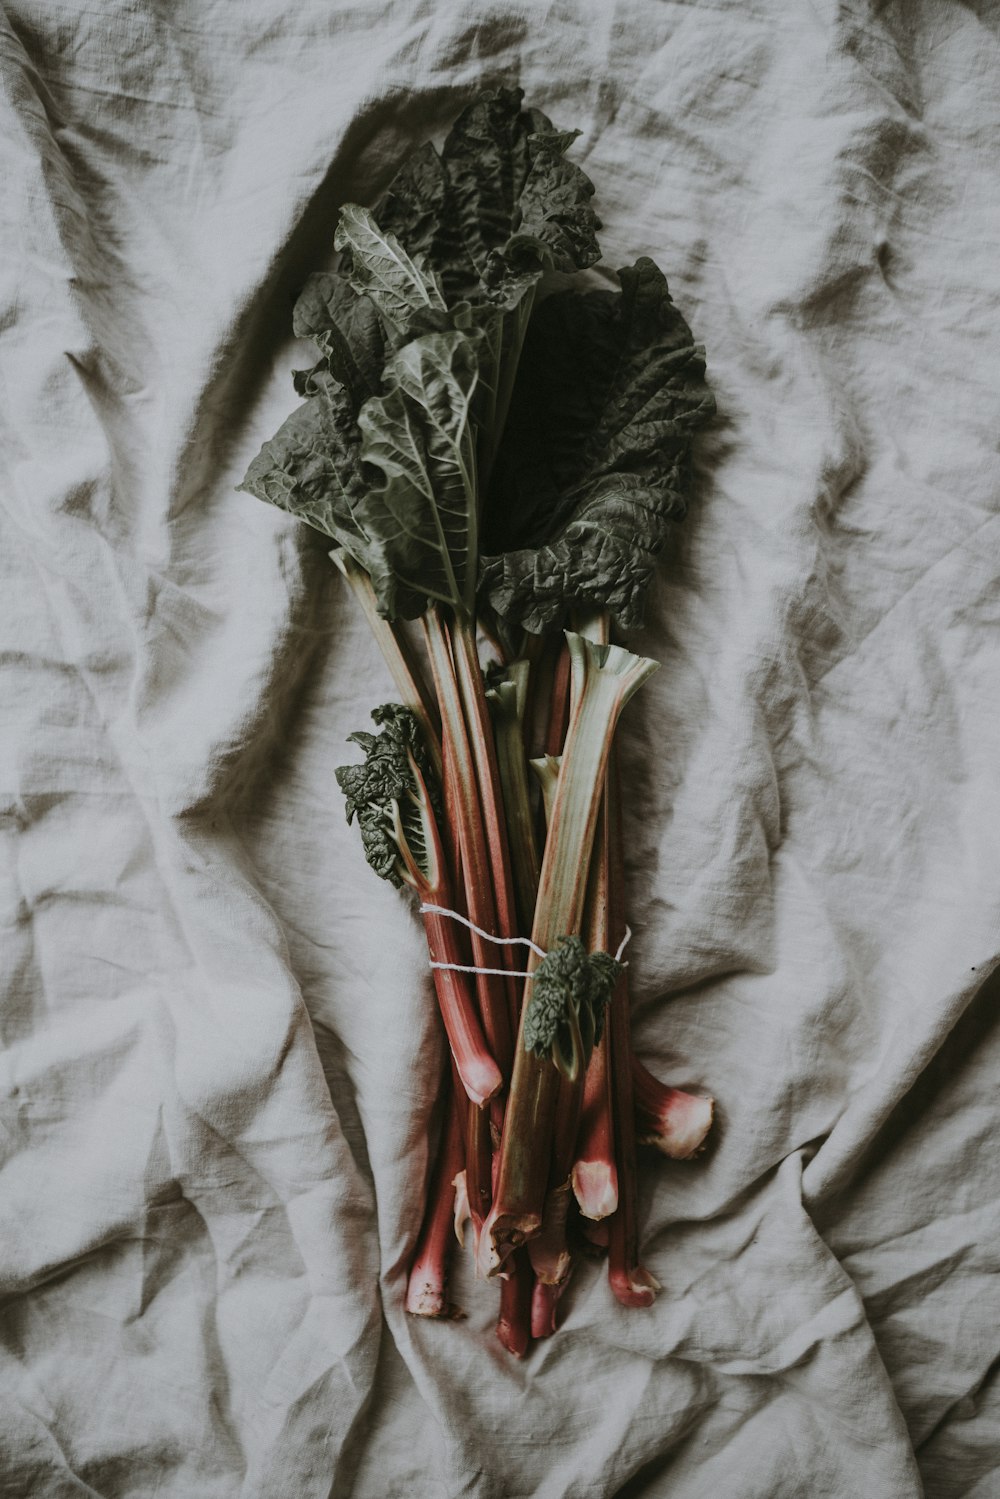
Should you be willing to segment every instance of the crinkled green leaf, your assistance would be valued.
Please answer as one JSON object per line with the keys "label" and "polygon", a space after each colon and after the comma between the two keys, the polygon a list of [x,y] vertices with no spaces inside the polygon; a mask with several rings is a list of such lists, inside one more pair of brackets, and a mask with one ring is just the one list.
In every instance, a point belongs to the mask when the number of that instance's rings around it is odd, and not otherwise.
{"label": "crinkled green leaf", "polygon": [[583,1054],[575,1059],[578,1065],[585,1068],[593,1046],[602,1035],[604,1014],[623,966],[606,952],[588,953],[581,937],[573,935],[562,939],[545,957],[535,971],[524,1020],[523,1045],[539,1058],[550,1057],[563,1070],[572,1071],[574,1046],[572,1036],[575,1028],[580,1039]]}
{"label": "crinkled green leaf", "polygon": [[704,358],[654,262],[645,257],[620,272],[621,292],[561,293],[538,307],[525,342],[519,375],[493,477],[485,526],[482,592],[504,622],[538,632],[558,623],[570,607],[608,608],[625,629],[641,623],[644,597],[671,520],[685,513],[690,483],[690,435],[714,413],[714,401],[705,379]]}
{"label": "crinkled green leaf", "polygon": [[469,406],[478,380],[475,344],[460,333],[423,335],[400,348],[384,368],[385,395],[366,401],[359,415],[365,461],[382,472],[382,485],[370,488],[359,510],[368,535],[376,537],[396,584],[392,596],[382,597],[379,580],[372,576],[381,609],[388,614],[396,613],[398,592],[419,601],[418,613],[428,599],[471,609],[476,581],[477,537],[476,470]]}
{"label": "crinkled green leaf", "polygon": [[307,399],[297,408],[255,458],[239,488],[281,508],[325,534],[347,550],[369,574],[381,602],[394,617],[416,617],[423,605],[422,597],[408,593],[394,572],[394,558],[386,551],[378,531],[368,523],[373,481],[363,470],[361,436],[349,391],[323,369],[315,370]]}
{"label": "crinkled green leaf", "polygon": [[393,233],[380,226],[369,211],[358,205],[348,203],[341,210],[335,235],[335,248],[349,252],[349,278],[356,291],[367,295],[386,319],[402,333],[444,326],[445,301],[435,273],[410,256]]}
{"label": "crinkled green leaf", "polygon": [[488,297],[505,304],[510,296],[509,282],[547,266],[569,272],[592,264],[600,257],[595,232],[600,225],[590,203],[594,188],[587,176],[563,155],[577,133],[556,130],[543,112],[520,110],[523,91],[515,87],[482,91],[456,119],[439,154],[429,142],[410,155],[394,179],[376,215],[384,231],[394,234],[411,256],[424,255],[428,267],[439,277],[448,304]]}
{"label": "crinkled green leaf", "polygon": [[[346,278],[336,273],[320,272],[308,278],[293,310],[293,330],[296,337],[312,339],[322,353],[324,359],[318,368],[326,368],[348,391],[355,413],[365,399],[382,392],[381,374],[390,343],[385,323],[372,300],[358,292]],[[307,384],[299,392],[308,393]]]}
{"label": "crinkled green leaf", "polygon": [[590,204],[594,184],[564,154],[578,132],[557,130],[540,110],[521,111],[522,89],[501,88],[482,91],[455,121],[439,154],[430,142],[411,154],[395,177],[377,212],[378,223],[437,277],[459,327],[475,326],[482,334],[475,413],[480,430],[480,463],[486,475],[502,430],[536,284],[545,268],[571,272],[594,264],[600,253],[595,232],[600,223]]}
{"label": "crinkled green leaf", "polygon": [[347,738],[362,748],[365,758],[362,762],[335,768],[335,777],[344,796],[347,822],[358,821],[366,858],[377,874],[398,887],[402,884],[400,869],[400,848],[394,833],[393,803],[398,803],[403,833],[408,847],[419,866],[425,866],[426,850],[422,821],[412,798],[417,788],[409,756],[413,757],[429,790],[434,813],[440,816],[440,802],[430,760],[415,716],[399,704],[387,704],[373,710],[372,717],[381,732],[375,735],[359,730]]}

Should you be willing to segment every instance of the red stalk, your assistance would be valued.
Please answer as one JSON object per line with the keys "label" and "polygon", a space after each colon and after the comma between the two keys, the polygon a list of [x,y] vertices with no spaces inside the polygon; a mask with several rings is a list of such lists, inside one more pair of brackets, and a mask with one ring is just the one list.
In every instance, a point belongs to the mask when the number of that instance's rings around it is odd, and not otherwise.
{"label": "red stalk", "polygon": [[[612,736],[620,711],[656,665],[614,646],[601,646],[575,635],[568,635],[575,673],[570,720],[543,862],[532,934],[534,947],[546,953],[561,936],[579,933],[586,891],[580,870],[589,868]],[[515,1053],[493,1206],[480,1243],[480,1262],[486,1275],[496,1274],[509,1253],[540,1232],[551,1158],[551,1130],[561,1075],[548,1057],[539,1059],[524,1046],[523,1027],[531,981],[529,977]],[[530,974],[538,965],[537,951],[531,950],[527,966]]]}
{"label": "red stalk", "polygon": [[[452,910],[452,891],[441,836],[424,777],[412,755],[409,762],[417,787],[416,797],[427,845],[426,869],[418,864],[403,834],[400,810],[396,807],[396,836],[402,864],[402,876],[420,896],[435,989],[453,1057],[468,1096],[479,1105],[498,1095],[504,1080],[497,1064],[486,1045],[470,989],[461,967],[465,955],[461,929],[452,917],[422,907],[430,905]],[[460,967],[440,967],[435,964],[456,965]]]}
{"label": "red stalk", "polygon": [[[618,1199],[618,1182],[611,1108],[611,1084],[606,1036],[602,1036],[601,1043],[594,1048],[584,1083],[580,1125],[571,1175],[573,1190],[582,1214],[589,1219],[603,1219],[615,1211]],[[587,946],[590,951],[608,951],[610,946],[610,851],[608,833],[607,798],[605,794],[599,819],[591,866],[587,914]]]}
{"label": "red stalk", "polygon": [[[465,1091],[474,1104],[482,1105],[501,1091],[504,1080],[499,1068],[488,1050],[465,974],[451,969],[432,968],[437,1000],[453,1057]],[[422,915],[431,962],[461,963],[464,956],[454,921],[435,912],[426,911]],[[435,903],[450,906],[449,892],[447,888],[435,898]]]}
{"label": "red stalk", "polygon": [[481,1231],[492,1204],[492,1189],[493,1159],[489,1112],[469,1102],[466,1116],[466,1186],[477,1252]]}
{"label": "red stalk", "polygon": [[[608,1009],[607,1030],[611,1064],[613,1117],[617,1158],[619,1197],[617,1210],[610,1219],[609,1258],[609,1281],[614,1294],[621,1304],[630,1307],[650,1306],[660,1285],[638,1261],[636,1150],[627,977],[627,970],[623,971]],[[608,774],[606,802],[610,860],[609,908],[611,940],[620,941],[625,931],[624,898],[624,864],[619,779],[613,760]]]}
{"label": "red stalk", "polygon": [[406,1311],[414,1315],[435,1318],[451,1318],[459,1315],[446,1299],[448,1261],[454,1237],[454,1178],[461,1169],[462,1157],[457,1101],[454,1091],[449,1087],[441,1138],[430,1187],[425,1215],[409,1276],[405,1304]]}
{"label": "red stalk", "polygon": [[441,772],[441,751],[438,714],[433,698],[426,688],[421,669],[402,625],[381,616],[369,574],[342,548],[338,546],[329,552],[329,556],[348,583],[366,618],[399,692],[402,703],[414,714],[422,728],[427,748],[437,772]]}
{"label": "red stalk", "polygon": [[674,1160],[687,1160],[699,1154],[713,1121],[714,1101],[711,1097],[690,1094],[662,1083],[633,1054],[632,1061],[632,1081],[637,1135],[640,1143],[655,1145],[665,1155]]}
{"label": "red stalk", "polygon": [[[491,873],[497,925],[485,928],[498,936],[513,937],[520,935],[500,776],[492,723],[476,646],[474,629],[466,619],[456,619],[448,632],[479,795],[479,802]],[[521,985],[514,978],[505,981],[511,1033],[516,1032],[519,1017]],[[492,968],[519,967],[510,961],[511,947],[493,947]]]}
{"label": "red stalk", "polygon": [[533,1275],[523,1252],[515,1255],[508,1261],[508,1274],[501,1282],[500,1307],[496,1330],[499,1340],[508,1351],[519,1359],[527,1352],[531,1337]]}
{"label": "red stalk", "polygon": [[[449,805],[459,829],[462,871],[468,915],[484,931],[501,935],[494,896],[494,866],[496,851],[490,849],[485,836],[474,763],[455,674],[455,665],[446,628],[437,609],[430,609],[422,616],[442,720],[442,734],[446,747],[445,762],[449,767]],[[513,1000],[508,998],[508,986],[514,983],[502,975],[476,974],[476,985],[484,1031],[491,1053],[506,1076],[511,1064],[511,1011]],[[473,933],[471,939],[474,964],[479,968],[504,969],[504,951]]]}
{"label": "red stalk", "polygon": [[533,1290],[531,1306],[531,1334],[533,1338],[542,1339],[553,1335],[557,1327],[557,1305],[568,1283],[568,1276],[556,1285],[536,1280]]}
{"label": "red stalk", "polygon": [[611,1077],[608,1062],[608,1047],[606,1037],[602,1037],[601,1043],[595,1047],[586,1076],[579,1139],[571,1177],[574,1193],[582,1215],[589,1220],[605,1219],[615,1212],[618,1202],[618,1175],[616,1161],[611,1095]]}

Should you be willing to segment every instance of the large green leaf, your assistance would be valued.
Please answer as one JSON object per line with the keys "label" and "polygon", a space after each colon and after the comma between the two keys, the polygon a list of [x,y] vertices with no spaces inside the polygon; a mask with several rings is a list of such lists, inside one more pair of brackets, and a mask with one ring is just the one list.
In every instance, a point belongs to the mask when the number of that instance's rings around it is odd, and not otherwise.
{"label": "large green leaf", "polygon": [[[365,399],[382,391],[381,374],[390,341],[385,323],[374,303],[356,290],[345,277],[335,273],[320,272],[308,277],[293,310],[293,330],[297,338],[310,338],[324,355],[320,368],[326,368],[347,389],[355,412]],[[304,393],[313,372],[309,371],[300,386],[300,393]]]}
{"label": "large green leaf", "polygon": [[429,142],[411,154],[395,177],[376,215],[383,230],[393,234],[411,256],[421,256],[439,279],[450,307],[462,300],[492,299],[502,304],[511,299],[510,282],[548,266],[568,272],[591,265],[600,257],[595,232],[600,225],[590,203],[594,184],[563,155],[578,132],[558,131],[540,110],[521,111],[522,89],[484,90],[456,119],[439,154]]}
{"label": "large green leaf", "polygon": [[644,597],[671,520],[684,515],[689,490],[691,434],[714,413],[714,401],[706,382],[703,354],[669,295],[665,278],[652,261],[645,257],[619,273],[622,290],[552,296],[538,308],[530,326],[487,506],[481,591],[504,621],[537,632],[556,624],[570,607],[607,608],[626,629],[641,623]]}
{"label": "large green leaf", "polygon": [[594,184],[564,154],[578,132],[556,130],[543,112],[521,110],[522,90],[503,88],[482,91],[454,122],[440,153],[428,142],[406,159],[376,212],[379,225],[438,281],[457,326],[480,331],[479,382],[474,415],[479,429],[479,461],[486,477],[503,427],[536,284],[546,268],[570,272],[592,265],[600,256],[595,232],[600,223],[590,204]]}
{"label": "large green leaf", "polygon": [[342,546],[368,571],[385,612],[394,616],[413,617],[421,611],[422,597],[411,595],[393,572],[393,559],[387,554],[378,531],[369,526],[367,511],[371,493],[371,477],[363,471],[362,440],[350,392],[326,370],[313,371],[309,394],[254,459],[239,489],[275,505],[312,526]]}
{"label": "large green leaf", "polygon": [[[370,488],[360,509],[367,534],[377,537],[398,591],[417,601],[433,600],[471,611],[474,601],[478,548],[476,467],[470,408],[477,381],[476,344],[459,332],[423,335],[400,348],[383,369],[386,395],[368,400],[359,412],[363,461],[382,472],[382,484]],[[372,576],[381,609],[390,616],[398,612],[398,602],[381,592],[380,581]]]}
{"label": "large green leaf", "polygon": [[402,334],[444,326],[446,307],[442,291],[435,274],[409,255],[394,234],[379,225],[369,211],[349,202],[341,210],[335,235],[335,248],[349,252],[349,278],[357,291],[368,296],[388,322]]}

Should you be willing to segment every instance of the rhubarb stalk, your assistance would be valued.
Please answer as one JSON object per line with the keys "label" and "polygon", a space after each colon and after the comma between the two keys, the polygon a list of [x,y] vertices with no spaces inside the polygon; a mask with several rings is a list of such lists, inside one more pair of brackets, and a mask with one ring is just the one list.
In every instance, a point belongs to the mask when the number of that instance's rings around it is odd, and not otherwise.
{"label": "rhubarb stalk", "polygon": [[463,1165],[457,1101],[453,1089],[449,1088],[442,1133],[430,1186],[424,1220],[409,1275],[405,1305],[407,1313],[430,1318],[452,1318],[463,1314],[450,1305],[446,1298],[448,1261],[453,1242],[455,1189],[454,1180]]}
{"label": "rhubarb stalk", "polygon": [[[498,935],[497,904],[494,898],[494,872],[502,864],[498,850],[489,848],[484,830],[474,759],[470,747],[447,629],[437,608],[432,608],[422,616],[442,719],[442,732],[452,779],[453,806],[459,825],[462,872],[468,915],[484,931]],[[514,1002],[507,989],[514,981],[496,973],[477,973],[476,984],[483,1026],[492,1054],[505,1075],[511,1063],[511,1012]],[[475,967],[483,969],[505,969],[504,951],[473,932],[471,942]]]}
{"label": "rhubarb stalk", "polygon": [[711,1097],[690,1094],[662,1083],[633,1055],[632,1060],[632,1080],[637,1136],[640,1143],[653,1145],[671,1160],[689,1160],[700,1152],[713,1121],[714,1101]]}
{"label": "rhubarb stalk", "polygon": [[[594,1047],[585,1079],[579,1132],[571,1175],[572,1189],[584,1218],[595,1220],[606,1218],[616,1210],[618,1199],[618,1176],[615,1154],[607,1033]],[[610,859],[608,799],[604,796],[592,860],[587,913],[587,943],[591,951],[608,949],[611,945],[609,898],[610,894]]]}
{"label": "rhubarb stalk", "polygon": [[367,621],[400,694],[401,703],[410,710],[420,725],[433,763],[439,776],[441,772],[441,752],[439,718],[432,695],[428,692],[422,672],[402,627],[380,615],[370,575],[342,548],[331,549],[329,556],[346,580]]}
{"label": "rhubarb stalk", "polygon": [[508,1262],[505,1278],[501,1280],[500,1306],[496,1330],[500,1342],[510,1353],[519,1358],[524,1356],[530,1344],[532,1325],[532,1295],[534,1282],[530,1266],[523,1252],[513,1255]]}
{"label": "rhubarb stalk", "polygon": [[497,757],[521,930],[529,928],[533,917],[539,877],[539,858],[529,793],[523,731],[524,691],[529,662],[517,661],[509,669],[510,680],[501,681],[486,694],[492,710]]}
{"label": "rhubarb stalk", "polygon": [[[631,1307],[650,1306],[660,1285],[638,1261],[636,1151],[627,978],[627,969],[621,975],[609,1007],[607,1037],[611,1059],[613,1116],[618,1172],[618,1207],[610,1221],[608,1282],[620,1304]],[[616,766],[612,763],[607,777],[609,817],[610,873],[609,906],[612,939],[617,934],[624,935],[624,863],[619,784]]]}
{"label": "rhubarb stalk", "polygon": [[[529,975],[539,966],[536,948],[547,953],[560,938],[580,931],[586,886],[578,873],[589,866],[611,741],[620,713],[636,690],[656,668],[657,663],[614,646],[601,646],[567,631],[573,674],[573,702],[541,873],[528,964]],[[511,1251],[539,1232],[551,1160],[551,1128],[560,1075],[549,1059],[536,1057],[524,1045],[524,1016],[528,1008],[532,979],[528,977],[504,1127],[495,1199],[479,1245],[483,1273],[496,1274]]]}

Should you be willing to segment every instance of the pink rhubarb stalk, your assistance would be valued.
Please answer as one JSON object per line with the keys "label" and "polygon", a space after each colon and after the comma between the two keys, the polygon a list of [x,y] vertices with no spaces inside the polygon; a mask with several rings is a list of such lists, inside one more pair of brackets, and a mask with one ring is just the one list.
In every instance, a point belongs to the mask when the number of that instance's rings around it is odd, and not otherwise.
{"label": "pink rhubarb stalk", "polygon": [[[466,974],[451,969],[433,967],[432,972],[439,1008],[450,1046],[465,1092],[473,1103],[481,1106],[497,1095],[503,1087],[503,1077],[485,1042]],[[427,910],[423,918],[430,962],[461,963],[463,955],[461,944],[457,941],[456,924],[452,919]],[[438,895],[435,903],[450,907],[450,900],[446,891]]]}
{"label": "pink rhubarb stalk", "polygon": [[702,1149],[713,1120],[714,1100],[710,1097],[690,1094],[662,1083],[633,1054],[632,1063],[632,1078],[637,1136],[640,1143],[653,1145],[669,1158],[677,1160],[691,1159]]}
{"label": "pink rhubarb stalk", "polygon": [[446,1296],[448,1262],[453,1242],[455,1189],[453,1183],[462,1166],[462,1149],[458,1115],[458,1104],[453,1089],[449,1087],[446,1111],[438,1153],[431,1181],[424,1221],[409,1275],[405,1304],[406,1311],[414,1315],[433,1318],[449,1318],[460,1314],[449,1303]]}
{"label": "pink rhubarb stalk", "polygon": [[600,1221],[614,1213],[618,1204],[618,1174],[616,1162],[611,1096],[611,1081],[606,1037],[602,1037],[601,1043],[595,1047],[587,1072],[578,1145],[571,1177],[573,1191],[581,1213],[588,1220]]}
{"label": "pink rhubarb stalk", "polygon": [[558,1303],[568,1283],[568,1277],[555,1285],[536,1280],[533,1290],[531,1306],[531,1336],[537,1340],[553,1336],[557,1327],[557,1309]]}
{"label": "pink rhubarb stalk", "polygon": [[[400,874],[421,898],[426,938],[432,964],[460,964],[464,954],[460,931],[454,919],[440,913],[452,909],[452,893],[442,841],[424,776],[412,755],[409,765],[417,787],[412,799],[419,813],[425,846],[424,865],[419,864],[405,837],[400,807],[394,804],[395,835],[400,854]],[[466,974],[454,966],[432,967],[436,995],[455,1063],[469,1098],[478,1106],[495,1097],[503,1086],[503,1076],[484,1038]]]}
{"label": "pink rhubarb stalk", "polygon": [[[620,712],[657,664],[614,646],[602,646],[567,632],[575,678],[571,714],[541,872],[532,936],[536,948],[546,953],[562,937],[580,932],[586,888],[579,872],[589,866],[611,740]],[[511,1251],[539,1233],[551,1162],[551,1133],[560,1075],[549,1058],[538,1058],[523,1045],[524,1014],[529,1006],[531,981],[529,976],[515,1053],[511,1089],[506,1111],[494,1204],[480,1240],[480,1266],[486,1275],[496,1274]],[[538,966],[537,952],[529,952],[528,974]]]}
{"label": "pink rhubarb stalk", "polygon": [[[437,608],[431,608],[422,617],[441,714],[445,764],[449,772],[448,805],[459,827],[461,860],[466,909],[471,920],[486,932],[500,935],[494,891],[495,872],[503,867],[499,851],[490,847],[485,834],[473,756],[465,723],[448,632]],[[511,1012],[514,1004],[512,980],[496,973],[477,974],[475,979],[483,1027],[491,1053],[506,1076],[511,1061]],[[471,942],[474,963],[477,968],[502,970],[508,966],[502,949],[472,933]]]}
{"label": "pink rhubarb stalk", "polygon": [[[618,1180],[612,1118],[611,1078],[608,1063],[608,1042],[605,1034],[592,1053],[584,1084],[581,1117],[571,1175],[572,1188],[582,1215],[591,1221],[606,1218],[616,1210],[618,1199]],[[588,894],[587,944],[589,951],[615,950],[611,943],[609,906],[610,880],[607,804],[605,798],[595,840]]]}
{"label": "pink rhubarb stalk", "polygon": [[501,1281],[500,1306],[496,1330],[497,1336],[503,1346],[514,1356],[520,1358],[524,1356],[530,1346],[531,1334],[533,1277],[525,1256],[521,1253],[513,1256],[508,1263],[506,1278]]}
{"label": "pink rhubarb stalk", "polygon": [[[613,1116],[618,1170],[619,1197],[617,1210],[610,1220],[608,1282],[621,1305],[640,1308],[652,1304],[660,1284],[638,1261],[636,1150],[627,974],[623,971],[608,1009],[607,1032],[611,1066]],[[624,864],[619,789],[616,768],[612,765],[608,778],[607,812],[610,855],[609,913],[612,941],[624,935]]]}

